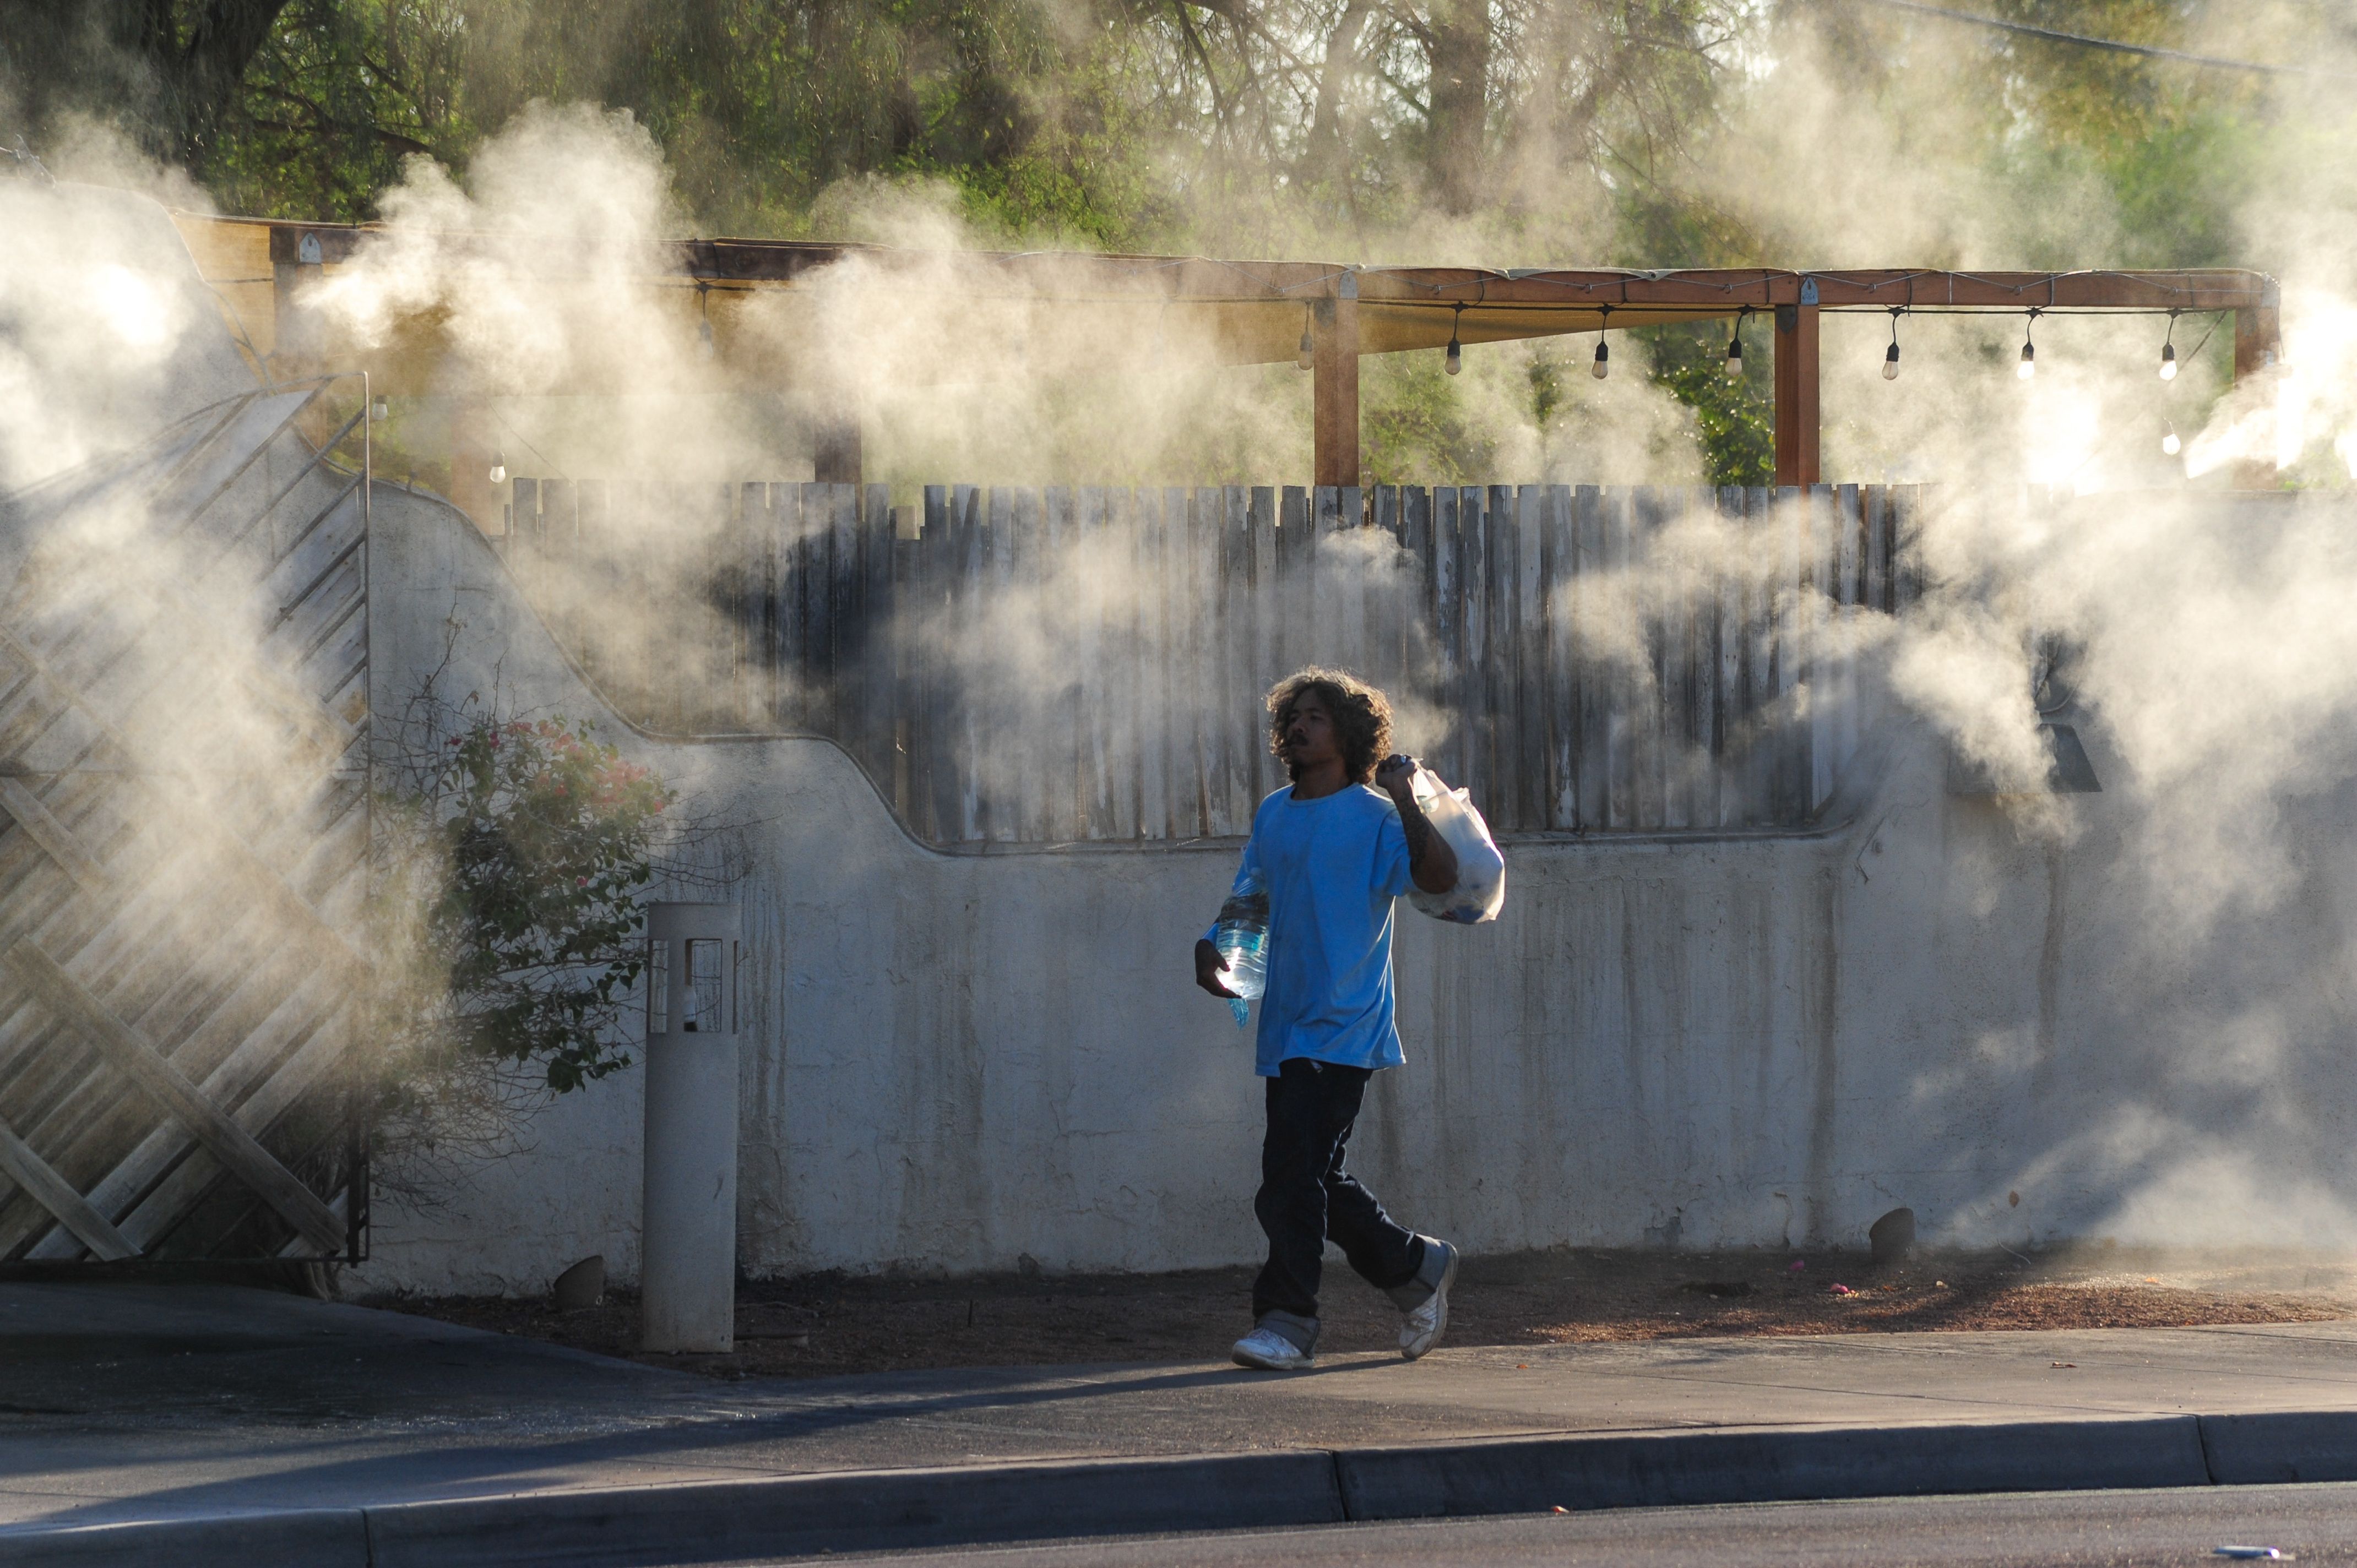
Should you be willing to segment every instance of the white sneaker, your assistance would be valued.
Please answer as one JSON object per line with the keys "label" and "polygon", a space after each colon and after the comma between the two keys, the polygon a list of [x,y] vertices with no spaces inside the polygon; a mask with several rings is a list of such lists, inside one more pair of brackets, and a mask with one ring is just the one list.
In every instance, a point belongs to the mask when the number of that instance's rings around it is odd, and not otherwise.
{"label": "white sneaker", "polygon": [[1458,1268],[1459,1255],[1456,1248],[1436,1239],[1426,1244],[1445,1248],[1445,1259],[1439,1279],[1430,1296],[1423,1304],[1405,1313],[1398,1341],[1402,1357],[1411,1361],[1424,1356],[1438,1343],[1448,1325],[1448,1294]]}
{"label": "white sneaker", "polygon": [[1272,1329],[1262,1327],[1255,1329],[1235,1343],[1232,1350],[1232,1359],[1238,1365],[1260,1369],[1285,1370],[1307,1369],[1314,1365],[1314,1357],[1299,1349],[1293,1342]]}

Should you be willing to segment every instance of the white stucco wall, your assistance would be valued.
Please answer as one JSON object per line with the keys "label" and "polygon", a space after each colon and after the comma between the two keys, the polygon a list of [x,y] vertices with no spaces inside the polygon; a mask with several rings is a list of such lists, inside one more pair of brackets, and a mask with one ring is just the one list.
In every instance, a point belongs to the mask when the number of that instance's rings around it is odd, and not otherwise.
{"label": "white stucco wall", "polygon": [[[2277,804],[2270,836],[2292,848],[2270,898],[2187,932],[2164,892],[2178,868],[2126,790],[2068,800],[2063,839],[2026,834],[1991,802],[1947,794],[1939,743],[1902,725],[1824,837],[1722,843],[1509,843],[1512,895],[1498,925],[1464,930],[1402,913],[1397,979],[1409,1066],[1377,1079],[1354,1159],[1401,1218],[1483,1251],[1574,1243],[1713,1245],[1858,1240],[1877,1214],[1908,1203],[1930,1236],[2019,1241],[2075,1233],[2206,1242],[2357,1240],[2350,1163],[2356,800],[2348,788]],[[377,710],[397,709],[457,629],[457,687],[501,685],[510,705],[595,719],[709,811],[734,822],[751,953],[742,1101],[741,1256],[748,1272],[1006,1269],[1026,1253],[1050,1269],[1166,1269],[1252,1259],[1259,1102],[1248,1042],[1190,982],[1189,949],[1232,874],[1233,845],[943,856],[909,841],[843,753],[813,739],[668,745],[632,736],[576,681],[472,527],[439,503],[380,486],[370,564]],[[371,1262],[353,1288],[539,1290],[567,1262],[594,1251],[635,1273],[640,1076],[630,1070],[551,1105],[521,1150],[424,1208],[378,1199]],[[70,189],[36,199],[87,208],[90,242],[184,299],[170,354],[71,382],[103,405],[86,435],[101,446],[119,414],[133,432],[253,383],[161,210],[140,198]],[[2120,778],[2098,725],[2083,726],[2099,772]]]}
{"label": "white stucco wall", "polygon": [[[1991,801],[1949,795],[1939,743],[1901,724],[1845,825],[1820,836],[1716,843],[1510,843],[1511,899],[1494,927],[1448,928],[1402,910],[1397,970],[1408,1067],[1380,1078],[1354,1145],[1357,1164],[1398,1216],[1485,1251],[1566,1243],[1732,1245],[1859,1240],[1876,1215],[1907,1203],[1930,1236],[2021,1240],[2090,1232],[2181,1240],[2314,1241],[2349,1235],[2349,889],[2347,793],[2298,808],[2305,880],[2268,910],[2226,921],[2192,946],[2158,947],[2148,930],[2152,867],[2120,843],[2120,793],[2071,799],[2076,838],[2065,847],[2024,833]],[[1252,1259],[1260,1098],[1247,1040],[1190,983],[1190,947],[1231,876],[1235,845],[946,855],[911,842],[845,754],[814,739],[665,744],[630,736],[625,748],[740,829],[748,939],[739,1251],[748,1272],[1010,1269],[1025,1253],[1049,1269],[1165,1270]],[[633,1069],[553,1106],[522,1151],[425,1214],[380,1203],[363,1288],[537,1290],[575,1257],[601,1251],[625,1278],[635,1269],[640,1084]],[[480,538],[438,503],[381,494],[371,577],[381,707],[439,657],[451,623],[469,681],[500,680],[516,707],[546,707],[628,734],[570,673]]]}

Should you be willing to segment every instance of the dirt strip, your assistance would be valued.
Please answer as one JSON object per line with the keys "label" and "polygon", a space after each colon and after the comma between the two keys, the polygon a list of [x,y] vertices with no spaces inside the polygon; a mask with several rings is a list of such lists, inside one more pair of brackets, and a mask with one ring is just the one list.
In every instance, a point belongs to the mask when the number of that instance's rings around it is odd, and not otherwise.
{"label": "dirt strip", "polygon": [[[1467,1260],[1453,1296],[1449,1344],[1505,1346],[1683,1337],[1899,1331],[2151,1327],[2357,1318],[2357,1259],[2304,1252],[2194,1253],[2091,1245],[2021,1254],[2008,1251],[1924,1251],[1881,1268],[1858,1253],[1560,1250]],[[597,1307],[559,1314],[546,1299],[383,1297],[365,1304],[719,1376],[813,1376],[923,1368],[1219,1359],[1249,1323],[1250,1268],[1146,1275],[1021,1275],[946,1279],[813,1277],[744,1283],[739,1288],[737,1351],[710,1357],[640,1355],[636,1296],[614,1291]],[[1380,1349],[1392,1345],[1397,1313],[1338,1261],[1329,1261],[1322,1351]]]}

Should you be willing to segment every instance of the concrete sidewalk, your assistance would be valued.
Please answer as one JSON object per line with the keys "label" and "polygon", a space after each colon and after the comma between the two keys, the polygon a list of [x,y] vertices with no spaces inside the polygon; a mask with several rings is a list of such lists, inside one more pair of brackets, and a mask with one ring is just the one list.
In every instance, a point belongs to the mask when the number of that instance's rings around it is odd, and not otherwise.
{"label": "concrete sidewalk", "polygon": [[1223,1365],[1013,1369],[731,1384],[393,1315],[230,1287],[0,1284],[0,1563],[222,1562],[335,1565],[673,1562],[964,1541],[1630,1504],[1958,1491],[2357,1478],[2357,1323],[2214,1328],[1693,1340],[1517,1349],[1445,1349],[1420,1362],[1343,1356],[1299,1375],[1248,1374]]}

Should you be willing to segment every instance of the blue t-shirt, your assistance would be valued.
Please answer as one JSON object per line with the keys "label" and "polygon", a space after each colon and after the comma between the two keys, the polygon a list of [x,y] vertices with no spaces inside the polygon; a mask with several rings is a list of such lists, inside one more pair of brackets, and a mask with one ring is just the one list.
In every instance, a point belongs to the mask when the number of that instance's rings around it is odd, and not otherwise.
{"label": "blue t-shirt", "polygon": [[1394,899],[1412,887],[1407,849],[1396,806],[1386,794],[1356,784],[1315,800],[1295,801],[1289,786],[1267,797],[1257,810],[1237,884],[1256,869],[1269,898],[1266,988],[1261,1000],[1255,1071],[1273,1078],[1285,1058],[1302,1058],[1370,1069],[1399,1066],[1405,1060],[1395,1026],[1391,958]]}

